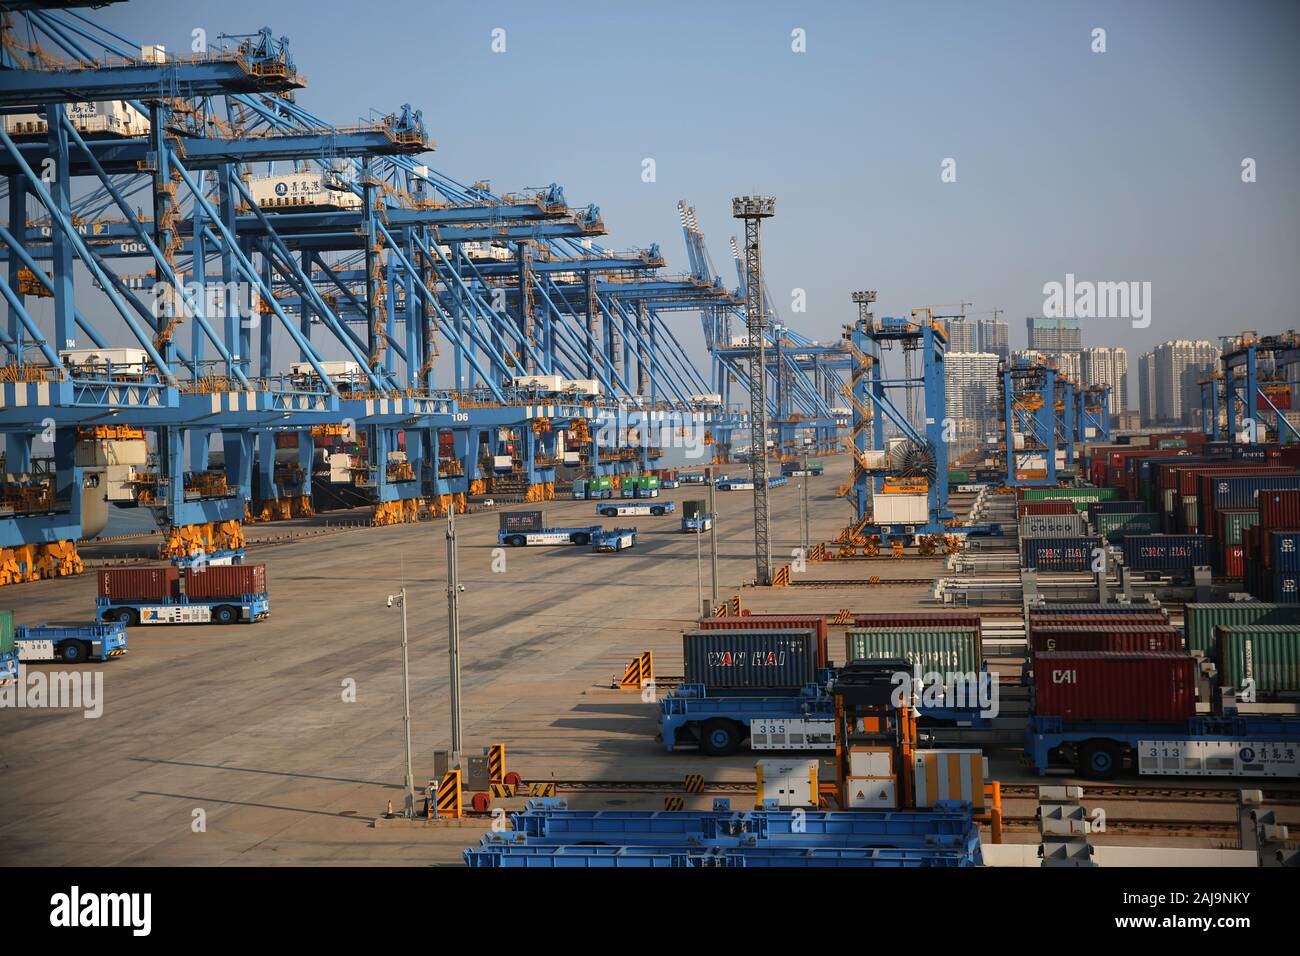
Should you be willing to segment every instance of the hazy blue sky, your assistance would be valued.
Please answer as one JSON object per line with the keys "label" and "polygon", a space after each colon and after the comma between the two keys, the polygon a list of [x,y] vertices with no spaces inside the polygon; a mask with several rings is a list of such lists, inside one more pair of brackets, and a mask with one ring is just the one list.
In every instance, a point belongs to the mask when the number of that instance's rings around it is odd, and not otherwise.
{"label": "hazy blue sky", "polygon": [[[695,205],[715,262],[732,285],[730,197],[757,190],[777,197],[777,215],[766,230],[766,272],[780,311],[814,337],[832,338],[853,314],[852,289],[879,289],[879,314],[962,301],[1005,309],[1015,346],[1024,344],[1024,316],[1042,311],[1044,283],[1073,273],[1081,279],[1151,281],[1153,322],[1143,331],[1115,319],[1085,323],[1084,344],[1126,345],[1135,353],[1165,339],[1294,326],[1292,285],[1300,258],[1300,190],[1296,179],[1299,5],[1291,2],[1025,2],[713,3],[418,2],[378,0],[366,3],[137,0],[93,15],[131,37],[185,51],[192,28],[241,33],[267,26],[284,36],[310,83],[300,102],[338,123],[409,102],[421,108],[438,147],[429,163],[464,181],[487,178],[498,191],[559,181],[572,204],[598,203],[616,248],[661,242],[675,270],[685,266],[675,203],[682,197]],[[790,314],[790,289],[807,289],[808,314]],[[1257,160],[1258,182],[1242,183],[1242,158]],[[941,183],[941,162],[956,159],[957,182]],[[491,52],[491,30],[506,30],[506,53]],[[794,28],[806,30],[807,53],[790,50]],[[1106,29],[1106,53],[1090,51],[1095,27]],[[657,183],[641,182],[645,157],[657,162]],[[680,317],[690,343],[699,342],[697,321]]]}

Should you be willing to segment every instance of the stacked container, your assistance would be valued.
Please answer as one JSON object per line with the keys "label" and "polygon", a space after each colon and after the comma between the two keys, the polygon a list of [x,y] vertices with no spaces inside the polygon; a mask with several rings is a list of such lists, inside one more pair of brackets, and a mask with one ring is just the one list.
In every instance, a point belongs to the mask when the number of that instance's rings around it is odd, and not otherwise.
{"label": "stacked container", "polygon": [[1233,688],[1239,693],[1249,688],[1257,698],[1273,698],[1300,694],[1300,624],[1282,625],[1217,626],[1215,630],[1216,660],[1219,685]]}
{"label": "stacked container", "polygon": [[1021,538],[1043,538],[1076,537],[1083,535],[1086,530],[1082,516],[1072,510],[1071,514],[1025,515],[1019,519],[1019,534]]}
{"label": "stacked container", "polygon": [[1184,607],[1184,627],[1188,651],[1201,653],[1208,658],[1217,659],[1217,641],[1215,629],[1221,626],[1229,627],[1259,625],[1300,625],[1300,606],[1255,601],[1216,603],[1190,603]]}
{"label": "stacked container", "polygon": [[265,564],[252,564],[210,565],[201,570],[187,569],[184,580],[185,593],[190,599],[204,601],[237,600],[246,596],[263,595],[268,593]]}
{"label": "stacked container", "polygon": [[1168,572],[1190,573],[1194,567],[1210,565],[1208,539],[1202,535],[1126,535],[1121,543],[1125,565],[1134,571],[1147,572]]}
{"label": "stacked container", "polygon": [[124,602],[141,601],[167,601],[180,596],[180,571],[173,565],[164,566],[141,568],[120,568],[100,570],[98,574],[98,597]]}
{"label": "stacked container", "polygon": [[825,615],[805,615],[747,614],[740,616],[713,617],[700,619],[698,630],[705,630],[811,630],[816,638],[815,667],[822,668],[830,666],[828,655],[828,630]]}
{"label": "stacked container", "polygon": [[1023,567],[1045,571],[1079,572],[1091,570],[1095,553],[1101,549],[1103,543],[1100,538],[1080,536],[1067,537],[1050,537],[1021,539],[1021,562]]}
{"label": "stacked container", "polygon": [[982,650],[979,629],[975,627],[943,627],[925,626],[903,627],[880,626],[872,628],[849,630],[846,635],[846,661],[870,659],[905,659],[912,666],[923,672],[952,672],[970,674],[979,670],[982,663]]}
{"label": "stacked container", "polygon": [[1161,652],[1150,653],[1081,651],[1067,652],[1042,652],[1035,657],[1034,709],[1035,715],[1058,717],[1067,722],[1185,722],[1196,714],[1196,671],[1194,657],[1185,653]]}
{"label": "stacked container", "polygon": [[687,683],[702,684],[708,693],[751,693],[756,696],[795,692],[816,680],[818,664],[818,639],[814,629],[785,629],[754,627],[746,630],[702,629],[683,634],[683,658]]}

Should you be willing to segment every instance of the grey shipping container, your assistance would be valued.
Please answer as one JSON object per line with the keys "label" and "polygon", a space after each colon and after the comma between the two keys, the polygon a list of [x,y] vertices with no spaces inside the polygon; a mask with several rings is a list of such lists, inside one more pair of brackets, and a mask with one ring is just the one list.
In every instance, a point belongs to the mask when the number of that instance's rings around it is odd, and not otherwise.
{"label": "grey shipping container", "polygon": [[981,639],[978,629],[970,627],[882,627],[850,630],[846,633],[846,660],[901,658],[926,671],[973,673],[979,669],[982,661]]}
{"label": "grey shipping container", "polygon": [[1079,513],[1070,515],[1025,515],[1019,519],[1019,530],[1021,538],[1065,537],[1084,535],[1085,530],[1083,518]]}
{"label": "grey shipping container", "polygon": [[683,502],[683,515],[686,517],[694,517],[707,513],[707,502],[704,500],[688,500]]}
{"label": "grey shipping container", "polygon": [[1151,512],[1107,512],[1098,514],[1092,519],[1095,531],[1109,542],[1119,541],[1131,534],[1152,534],[1161,531],[1159,515]]}
{"label": "grey shipping container", "polygon": [[752,631],[702,630],[688,632],[683,635],[683,657],[686,682],[704,685],[709,690],[796,690],[816,680],[817,636],[813,629],[765,630]]}
{"label": "grey shipping container", "polygon": [[499,515],[500,531],[524,532],[541,531],[544,526],[543,511],[514,511],[512,512],[504,512]]}

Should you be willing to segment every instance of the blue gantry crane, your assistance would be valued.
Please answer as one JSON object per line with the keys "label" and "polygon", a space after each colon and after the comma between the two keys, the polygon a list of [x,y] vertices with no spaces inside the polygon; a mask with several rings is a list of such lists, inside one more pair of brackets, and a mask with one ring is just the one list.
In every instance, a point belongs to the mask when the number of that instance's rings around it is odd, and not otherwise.
{"label": "blue gantry crane", "polygon": [[654,467],[665,442],[688,432],[721,433],[748,420],[715,399],[718,373],[702,375],[670,327],[675,312],[735,313],[745,301],[696,260],[686,275],[670,275],[657,245],[616,253],[595,242],[606,231],[597,206],[571,207],[558,183],[498,194],[485,182],[464,183],[426,165],[433,146],[420,111],[408,105],[344,125],[315,116],[297,100],[306,83],[283,38],[269,30],[219,35],[214,49],[178,56],[100,26],[77,2],[8,4],[0,57],[0,166],[5,323],[0,334],[0,430],[4,433],[3,514],[0,518],[0,584],[81,570],[75,543],[102,525],[104,502],[149,509],[165,534],[164,557],[234,552],[243,546],[243,521],[308,515],[321,482],[346,504],[370,503],[377,525],[461,507],[472,493],[546,501],[564,467],[618,478]]}

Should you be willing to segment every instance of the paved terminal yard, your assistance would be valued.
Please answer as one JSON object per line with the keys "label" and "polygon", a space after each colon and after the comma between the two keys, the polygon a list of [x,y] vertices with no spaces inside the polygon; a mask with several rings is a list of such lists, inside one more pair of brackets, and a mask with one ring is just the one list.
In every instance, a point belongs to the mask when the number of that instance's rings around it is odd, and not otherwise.
{"label": "paved terminal yard", "polygon": [[[416,777],[422,787],[433,771],[431,752],[449,744],[444,523],[329,531],[361,515],[335,513],[311,521],[249,526],[249,560],[268,564],[272,618],[253,626],[133,627],[126,657],[85,669],[104,673],[102,717],[87,720],[79,710],[0,709],[0,862],[60,865],[203,864],[456,864],[483,827],[374,826],[388,802],[402,805],[400,612],[384,602],[404,584],[408,587]],[[687,749],[668,754],[656,739],[655,706],[609,685],[635,654],[652,649],[660,675],[681,674],[681,633],[698,609],[695,538],[679,532],[679,514],[657,518],[596,519],[593,502],[560,501],[543,504],[550,525],[636,524],[642,533],[634,551],[606,555],[575,547],[507,549],[505,571],[492,571],[498,520],[493,510],[460,517],[463,732],[467,753],[502,740],[509,768],[527,780],[679,781],[690,771],[711,781],[751,781],[754,754],[710,759]],[[740,586],[754,575],[750,492],[717,493],[720,585],[723,597],[740,591],[746,606],[756,611],[911,610],[930,605],[928,585],[807,586],[836,579],[934,578],[942,559],[812,564],[791,588],[763,591]],[[96,578],[88,575],[4,588],[0,601],[14,608],[18,624],[91,618]],[[830,540],[846,522],[850,507],[833,493],[849,469],[845,457],[831,457],[825,477],[810,479],[812,541]],[[1108,805],[1110,818],[1234,820],[1232,805],[1200,802]],[[799,541],[800,492],[794,480],[771,492],[774,562],[783,564]],[[573,807],[654,808],[662,805],[660,793],[610,792],[575,794]],[[1034,783],[1011,746],[992,755],[993,776],[1009,783]],[[87,547],[89,558],[137,554],[152,543],[143,538]],[[1128,783],[1233,791],[1230,782],[1132,780]],[[1203,846],[1231,844],[1231,834],[1212,838],[1171,833],[1166,842]],[[688,486],[662,494],[675,502],[707,496],[705,488]],[[1009,799],[1008,816],[1033,815],[1031,799]],[[1115,834],[1094,837],[1099,842],[1139,843],[1153,838]],[[706,598],[709,592],[708,536],[699,566]],[[1031,831],[1011,827],[1008,841],[1037,842]],[[831,637],[832,657],[843,655],[838,629]],[[286,541],[277,538],[311,529],[322,533]],[[687,806],[709,806],[707,795],[688,798]]]}

